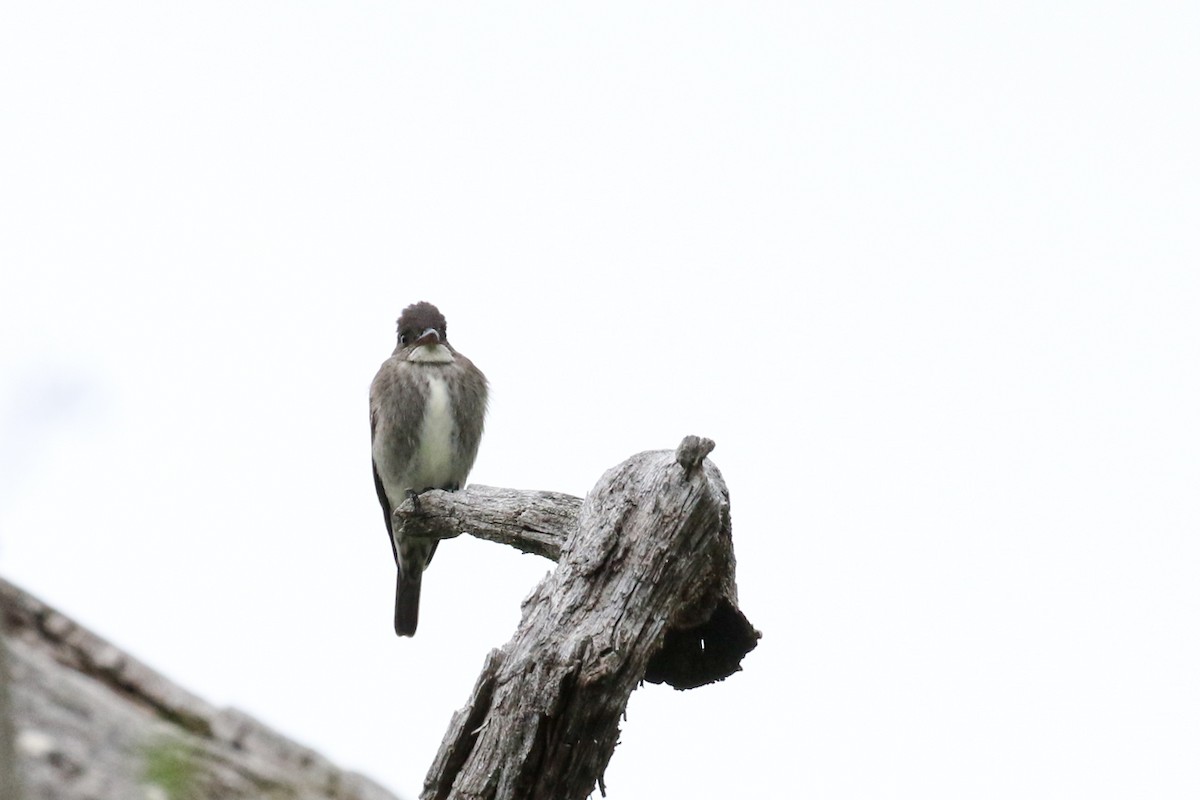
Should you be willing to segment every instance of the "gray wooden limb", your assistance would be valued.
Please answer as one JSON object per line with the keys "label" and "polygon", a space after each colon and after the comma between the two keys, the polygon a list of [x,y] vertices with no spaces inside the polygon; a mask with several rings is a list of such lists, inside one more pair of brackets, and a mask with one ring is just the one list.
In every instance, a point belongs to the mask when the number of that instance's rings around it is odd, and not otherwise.
{"label": "gray wooden limb", "polygon": [[479,538],[512,546],[522,551],[557,560],[567,533],[574,527],[583,500],[569,495],[544,491],[524,491],[473,484],[458,492],[430,490],[402,502],[394,511],[394,529],[399,537],[453,538],[465,531]]}
{"label": "gray wooden limb", "polygon": [[[585,798],[599,784],[617,742],[619,722],[633,689],[644,680],[690,688],[721,679],[740,669],[740,659],[756,645],[759,635],[737,607],[728,495],[718,469],[705,459],[713,443],[689,436],[677,450],[640,453],[606,473],[582,503],[574,523],[566,527],[557,569],[539,584],[523,606],[522,621],[509,644],[490,653],[467,705],[455,714],[425,782],[422,800],[569,800]],[[537,552],[529,542],[558,540],[545,520],[566,521],[566,511],[537,512],[537,526],[512,519],[526,493],[471,487],[460,493],[425,493],[418,500],[419,511],[403,505],[396,520],[410,526],[419,515],[422,535],[454,535],[473,528],[477,516],[487,520],[488,538]],[[493,497],[489,512],[475,512],[473,499]],[[442,527],[432,519],[445,509],[453,512]]]}

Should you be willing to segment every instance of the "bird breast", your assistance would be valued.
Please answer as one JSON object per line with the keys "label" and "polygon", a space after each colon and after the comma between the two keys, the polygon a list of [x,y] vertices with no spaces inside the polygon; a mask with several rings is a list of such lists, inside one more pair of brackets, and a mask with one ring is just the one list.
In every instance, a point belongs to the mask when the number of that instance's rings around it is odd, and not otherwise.
{"label": "bird breast", "polygon": [[432,486],[440,486],[453,481],[455,469],[455,419],[451,405],[450,391],[446,381],[442,376],[432,373],[428,377],[428,393],[419,438],[418,451],[414,460],[414,488],[418,490]]}

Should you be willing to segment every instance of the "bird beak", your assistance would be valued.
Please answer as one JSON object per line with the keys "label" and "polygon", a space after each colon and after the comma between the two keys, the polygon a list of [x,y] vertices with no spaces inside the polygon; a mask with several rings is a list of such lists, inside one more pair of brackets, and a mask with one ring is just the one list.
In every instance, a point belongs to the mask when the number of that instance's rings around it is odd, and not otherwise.
{"label": "bird beak", "polygon": [[417,340],[415,341],[414,346],[429,346],[438,344],[440,342],[440,338],[436,330],[432,328],[425,330]]}

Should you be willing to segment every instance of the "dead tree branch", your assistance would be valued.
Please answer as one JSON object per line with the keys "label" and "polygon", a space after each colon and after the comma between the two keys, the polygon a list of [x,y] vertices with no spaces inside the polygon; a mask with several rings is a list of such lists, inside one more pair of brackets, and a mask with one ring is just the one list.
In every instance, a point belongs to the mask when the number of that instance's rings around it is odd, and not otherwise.
{"label": "dead tree branch", "polygon": [[569,495],[542,491],[525,491],[476,485],[472,485],[459,492],[428,491],[420,495],[415,502],[410,498],[395,509],[396,530],[407,537],[452,538],[465,531],[479,538],[512,546],[524,552],[539,555],[557,561],[568,532],[574,528],[583,500]]}
{"label": "dead tree branch", "polygon": [[473,487],[458,493],[428,492],[396,509],[396,522],[404,534],[447,538],[465,531],[559,560],[559,565],[525,601],[521,624],[508,645],[490,653],[467,705],[456,713],[426,780],[422,800],[569,800],[586,797],[599,782],[617,742],[619,721],[632,691],[643,679],[684,689],[723,679],[739,669],[741,660],[760,637],[738,608],[727,489],[717,468],[705,459],[712,441],[688,436],[676,451],[643,452],[607,472],[582,502],[564,495]]}

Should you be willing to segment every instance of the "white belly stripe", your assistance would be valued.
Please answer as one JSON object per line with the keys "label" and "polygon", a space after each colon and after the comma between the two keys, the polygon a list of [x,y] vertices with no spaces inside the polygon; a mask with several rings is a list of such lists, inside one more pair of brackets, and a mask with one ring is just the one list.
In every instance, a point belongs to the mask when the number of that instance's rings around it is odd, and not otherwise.
{"label": "white belly stripe", "polygon": [[415,487],[418,491],[428,486],[439,485],[448,481],[452,463],[455,422],[451,411],[449,390],[444,378],[432,374],[428,380],[429,392],[422,425],[417,463],[418,481],[424,483]]}

